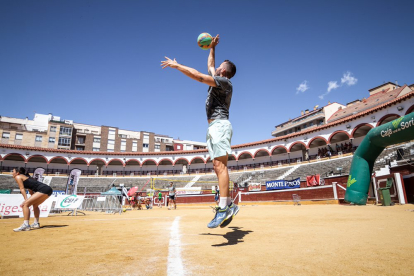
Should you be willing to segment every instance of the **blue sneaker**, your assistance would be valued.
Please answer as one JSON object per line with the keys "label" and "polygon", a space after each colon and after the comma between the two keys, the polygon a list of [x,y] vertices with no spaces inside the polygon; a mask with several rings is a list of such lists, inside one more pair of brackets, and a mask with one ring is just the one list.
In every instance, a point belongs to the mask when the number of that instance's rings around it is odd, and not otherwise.
{"label": "blue sneaker", "polygon": [[218,206],[215,210],[216,213],[214,218],[213,219],[207,226],[209,228],[216,228],[221,225],[224,221],[232,216],[232,212],[228,206],[227,205],[225,209],[218,208]]}
{"label": "blue sneaker", "polygon": [[222,228],[223,228],[229,225],[232,221],[232,220],[234,217],[239,212],[239,208],[236,204],[232,203],[231,204],[231,205],[227,207],[231,210],[232,213],[230,217],[223,222],[220,226]]}

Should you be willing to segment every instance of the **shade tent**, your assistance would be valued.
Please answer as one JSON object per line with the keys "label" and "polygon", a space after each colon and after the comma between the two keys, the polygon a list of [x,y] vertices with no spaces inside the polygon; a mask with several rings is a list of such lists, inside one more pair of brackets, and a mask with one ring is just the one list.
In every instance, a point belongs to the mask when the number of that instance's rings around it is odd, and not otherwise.
{"label": "shade tent", "polygon": [[101,195],[112,195],[121,196],[121,192],[119,191],[114,187],[111,188],[111,189],[105,192],[102,192]]}

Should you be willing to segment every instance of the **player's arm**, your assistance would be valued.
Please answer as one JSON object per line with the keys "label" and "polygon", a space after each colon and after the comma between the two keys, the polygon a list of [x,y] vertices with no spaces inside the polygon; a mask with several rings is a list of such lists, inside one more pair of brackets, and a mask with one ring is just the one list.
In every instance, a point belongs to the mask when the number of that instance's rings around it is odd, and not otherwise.
{"label": "player's arm", "polygon": [[210,86],[215,87],[217,86],[212,76],[207,75],[203,74],[196,70],[178,63],[175,59],[173,60],[165,56],[166,60],[161,62],[162,69],[169,67],[177,69],[184,74],[189,77],[199,82],[204,83]]}
{"label": "player's arm", "polygon": [[215,36],[217,37],[214,37],[211,43],[210,53],[208,59],[208,73],[209,71],[212,76],[216,75],[215,74],[215,48],[216,46],[219,42],[219,35]]}

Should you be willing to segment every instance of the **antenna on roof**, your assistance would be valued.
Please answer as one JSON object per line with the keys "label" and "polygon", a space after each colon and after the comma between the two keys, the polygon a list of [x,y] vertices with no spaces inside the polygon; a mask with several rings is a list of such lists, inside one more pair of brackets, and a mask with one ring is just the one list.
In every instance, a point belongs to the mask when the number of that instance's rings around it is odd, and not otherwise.
{"label": "antenna on roof", "polygon": [[398,81],[396,79],[395,83],[398,87]]}

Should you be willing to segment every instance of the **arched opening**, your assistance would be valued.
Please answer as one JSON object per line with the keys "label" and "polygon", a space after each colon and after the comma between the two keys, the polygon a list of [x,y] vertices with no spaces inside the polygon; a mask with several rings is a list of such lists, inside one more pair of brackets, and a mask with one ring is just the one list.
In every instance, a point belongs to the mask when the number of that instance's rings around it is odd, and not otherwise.
{"label": "arched opening", "polygon": [[108,161],[107,165],[105,169],[105,173],[103,174],[114,176],[116,173],[116,176],[123,175],[124,175],[124,163],[122,160],[118,159],[113,159],[109,161]]}
{"label": "arched opening", "polygon": [[204,160],[200,157],[196,157],[192,159],[189,164],[190,166],[190,173],[204,173],[205,168],[205,164]]}
{"label": "arched opening", "polygon": [[254,166],[258,168],[271,166],[270,159],[270,153],[268,150],[264,149],[260,149],[256,151],[254,155]]}
{"label": "arched opening", "polygon": [[95,174],[102,175],[103,173],[103,169],[106,165],[106,162],[104,160],[100,159],[94,159],[89,162],[89,170],[91,170]]}
{"label": "arched opening", "polygon": [[367,134],[373,127],[372,125],[366,123],[362,123],[364,124],[357,125],[352,132],[351,135],[354,139],[361,137],[365,137]]}
{"label": "arched opening", "polygon": [[151,159],[146,159],[142,164],[142,174],[145,175],[151,175],[153,176],[158,174],[158,168],[157,163],[155,160]]}
{"label": "arched opening", "polygon": [[412,105],[412,106],[408,108],[407,112],[404,114],[406,115],[410,113],[414,112],[414,105]]}
{"label": "arched opening", "polygon": [[64,157],[58,156],[51,158],[47,167],[47,174],[68,174],[69,172],[69,165],[67,161]]}
{"label": "arched opening", "polygon": [[377,127],[381,125],[385,124],[399,118],[400,117],[401,117],[400,115],[396,114],[388,114],[382,117],[382,118],[378,120]]}
{"label": "arched opening", "polygon": [[238,161],[238,165],[239,169],[253,169],[254,167],[254,162],[253,155],[249,152],[241,152],[243,153],[239,154],[237,161]]}
{"label": "arched opening", "polygon": [[306,158],[307,146],[302,142],[299,141],[292,144],[289,149],[289,162],[291,163],[295,163],[300,162]]}
{"label": "arched opening", "polygon": [[19,167],[24,167],[27,165],[25,164],[26,160],[25,157],[23,155],[15,153],[12,153],[7,155],[3,158],[1,171],[7,172],[11,172],[14,168]]}
{"label": "arched opening", "polygon": [[272,150],[270,158],[271,164],[271,166],[276,166],[280,165],[287,164],[289,163],[288,154],[288,150],[285,146],[279,145]]}
{"label": "arched opening", "polygon": [[160,175],[164,175],[173,174],[173,170],[174,168],[173,163],[171,159],[162,159],[158,164],[158,170]]}
{"label": "arched opening", "polygon": [[191,165],[189,166],[189,161],[183,158],[179,158],[181,159],[176,160],[174,164],[174,173],[178,173],[179,174],[181,172],[185,174],[189,173],[188,170],[189,169],[191,169]]}
{"label": "arched opening", "polygon": [[94,171],[89,171],[88,161],[83,158],[77,157],[79,158],[75,158],[70,161],[70,168],[71,170],[77,168],[75,169],[80,169],[82,173],[82,175],[93,175],[94,173]]}
{"label": "arched opening", "polygon": [[141,170],[140,167],[140,163],[138,160],[134,159],[131,159],[125,162],[125,175],[131,176],[140,175]]}

